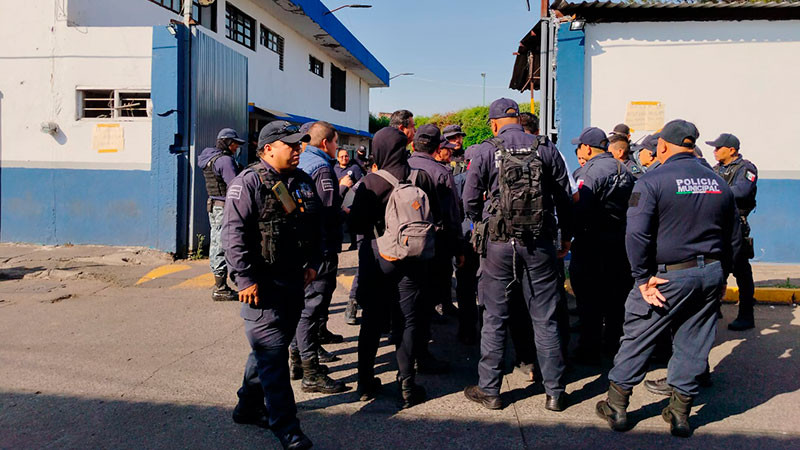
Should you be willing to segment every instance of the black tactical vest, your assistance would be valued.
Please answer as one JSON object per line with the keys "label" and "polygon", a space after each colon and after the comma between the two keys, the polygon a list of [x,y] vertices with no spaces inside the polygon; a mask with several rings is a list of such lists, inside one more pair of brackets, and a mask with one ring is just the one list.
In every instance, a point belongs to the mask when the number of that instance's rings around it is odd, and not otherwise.
{"label": "black tactical vest", "polygon": [[513,237],[526,240],[541,236],[545,227],[545,211],[542,185],[543,181],[543,163],[538,153],[538,147],[541,143],[542,138],[536,141],[536,147],[528,149],[506,149],[502,138],[496,137],[487,141],[496,148],[495,161],[498,171],[498,179],[499,195],[491,199],[490,210],[494,217],[489,219],[489,233],[494,240],[507,240]]}
{"label": "black tactical vest", "polygon": [[319,216],[321,209],[312,187],[313,182],[309,178],[307,182],[295,180],[287,188],[297,206],[292,212],[287,214],[281,202],[271,190],[281,180],[278,174],[268,170],[260,161],[248,166],[256,172],[261,182],[258,192],[261,206],[258,222],[261,235],[262,256],[269,265],[276,264],[281,268],[295,270],[311,259],[311,255],[319,249],[320,244]]}
{"label": "black tactical vest", "polygon": [[230,154],[225,152],[221,152],[210,159],[207,165],[202,169],[205,180],[207,191],[209,197],[226,197],[227,185],[222,177],[214,172],[214,164],[221,156],[230,156]]}
{"label": "black tactical vest", "polygon": [[[740,170],[747,170],[747,169],[744,163],[744,159],[740,157],[732,163],[726,166],[719,164],[713,168],[714,172],[725,180],[726,183],[730,186]],[[737,199],[737,207],[741,215],[745,217],[756,208],[756,197],[757,187],[754,187],[752,196],[745,199]]]}

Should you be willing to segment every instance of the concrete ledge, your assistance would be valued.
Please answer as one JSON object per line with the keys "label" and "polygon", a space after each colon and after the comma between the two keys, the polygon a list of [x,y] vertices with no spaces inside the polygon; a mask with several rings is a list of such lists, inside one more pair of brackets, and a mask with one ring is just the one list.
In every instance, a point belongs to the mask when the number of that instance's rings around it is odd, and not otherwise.
{"label": "concrete ledge", "polygon": [[[790,305],[800,301],[800,289],[770,288],[772,287],[756,287],[754,296],[756,299],[757,303],[780,304]],[[739,291],[738,287],[728,287],[725,295],[723,299],[723,303],[734,303],[738,302],[739,295]]]}

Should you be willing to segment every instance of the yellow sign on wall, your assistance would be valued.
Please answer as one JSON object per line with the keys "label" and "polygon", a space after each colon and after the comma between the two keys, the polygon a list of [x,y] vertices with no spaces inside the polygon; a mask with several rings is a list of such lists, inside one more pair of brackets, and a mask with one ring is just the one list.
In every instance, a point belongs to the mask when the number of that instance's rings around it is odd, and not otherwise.
{"label": "yellow sign on wall", "polygon": [[654,101],[631,101],[627,107],[625,119],[625,124],[634,130],[641,131],[655,131],[662,128],[665,120],[664,105],[662,102]]}
{"label": "yellow sign on wall", "polygon": [[100,153],[114,153],[124,151],[124,128],[118,124],[97,124],[93,130],[92,139],[92,149]]}

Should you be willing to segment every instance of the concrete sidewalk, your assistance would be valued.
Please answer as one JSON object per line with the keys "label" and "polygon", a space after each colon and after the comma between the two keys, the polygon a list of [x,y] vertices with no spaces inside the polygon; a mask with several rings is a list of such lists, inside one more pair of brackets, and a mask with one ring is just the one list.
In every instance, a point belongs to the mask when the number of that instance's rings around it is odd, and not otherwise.
{"label": "concrete sidewalk", "polygon": [[[233,424],[230,418],[248,349],[236,303],[212,303],[207,285],[186,283],[208,273],[207,261],[172,261],[169,256],[146,250],[103,247],[47,247],[0,245],[0,394],[0,448],[113,448],[279,448],[269,431]],[[429,448],[530,448],[544,446],[559,448],[800,448],[800,310],[795,306],[757,306],[755,330],[732,334],[725,326],[735,315],[735,306],[724,305],[716,344],[710,356],[714,385],[700,394],[691,420],[697,431],[689,441],[671,437],[659,414],[667,399],[649,394],[640,386],[635,389],[630,410],[636,428],[626,434],[613,433],[594,414],[594,405],[605,393],[610,360],[601,369],[577,366],[566,375],[573,404],[563,413],[546,412],[541,384],[528,384],[522,375],[511,373],[504,380],[502,395],[508,406],[501,411],[487,411],[463,398],[462,388],[476,381],[477,347],[464,347],[455,341],[456,321],[434,326],[433,352],[453,363],[454,372],[447,376],[418,376],[431,400],[408,410],[398,411],[393,350],[383,341],[376,370],[384,385],[383,393],[372,403],[359,403],[354,391],[332,396],[301,393],[298,383],[293,383],[303,428],[320,449]],[[343,323],[347,278],[354,273],[355,254],[349,251],[341,256],[341,279],[331,309],[331,329],[346,336],[344,344],[325,346],[343,359],[331,365],[333,377],[355,387],[357,328]],[[800,278],[800,268],[784,272],[764,271],[764,276]],[[648,378],[662,377],[666,368],[654,367]],[[155,273],[153,278],[145,275],[166,265],[181,267]]]}

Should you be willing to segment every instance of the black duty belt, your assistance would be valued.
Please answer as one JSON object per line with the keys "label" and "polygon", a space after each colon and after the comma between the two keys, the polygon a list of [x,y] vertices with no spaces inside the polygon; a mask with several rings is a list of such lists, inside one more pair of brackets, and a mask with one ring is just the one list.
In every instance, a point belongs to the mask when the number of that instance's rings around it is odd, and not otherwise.
{"label": "black duty belt", "polygon": [[658,267],[659,272],[668,272],[705,266],[720,261],[718,258],[701,255],[693,259],[684,262],[672,264],[659,264]]}

